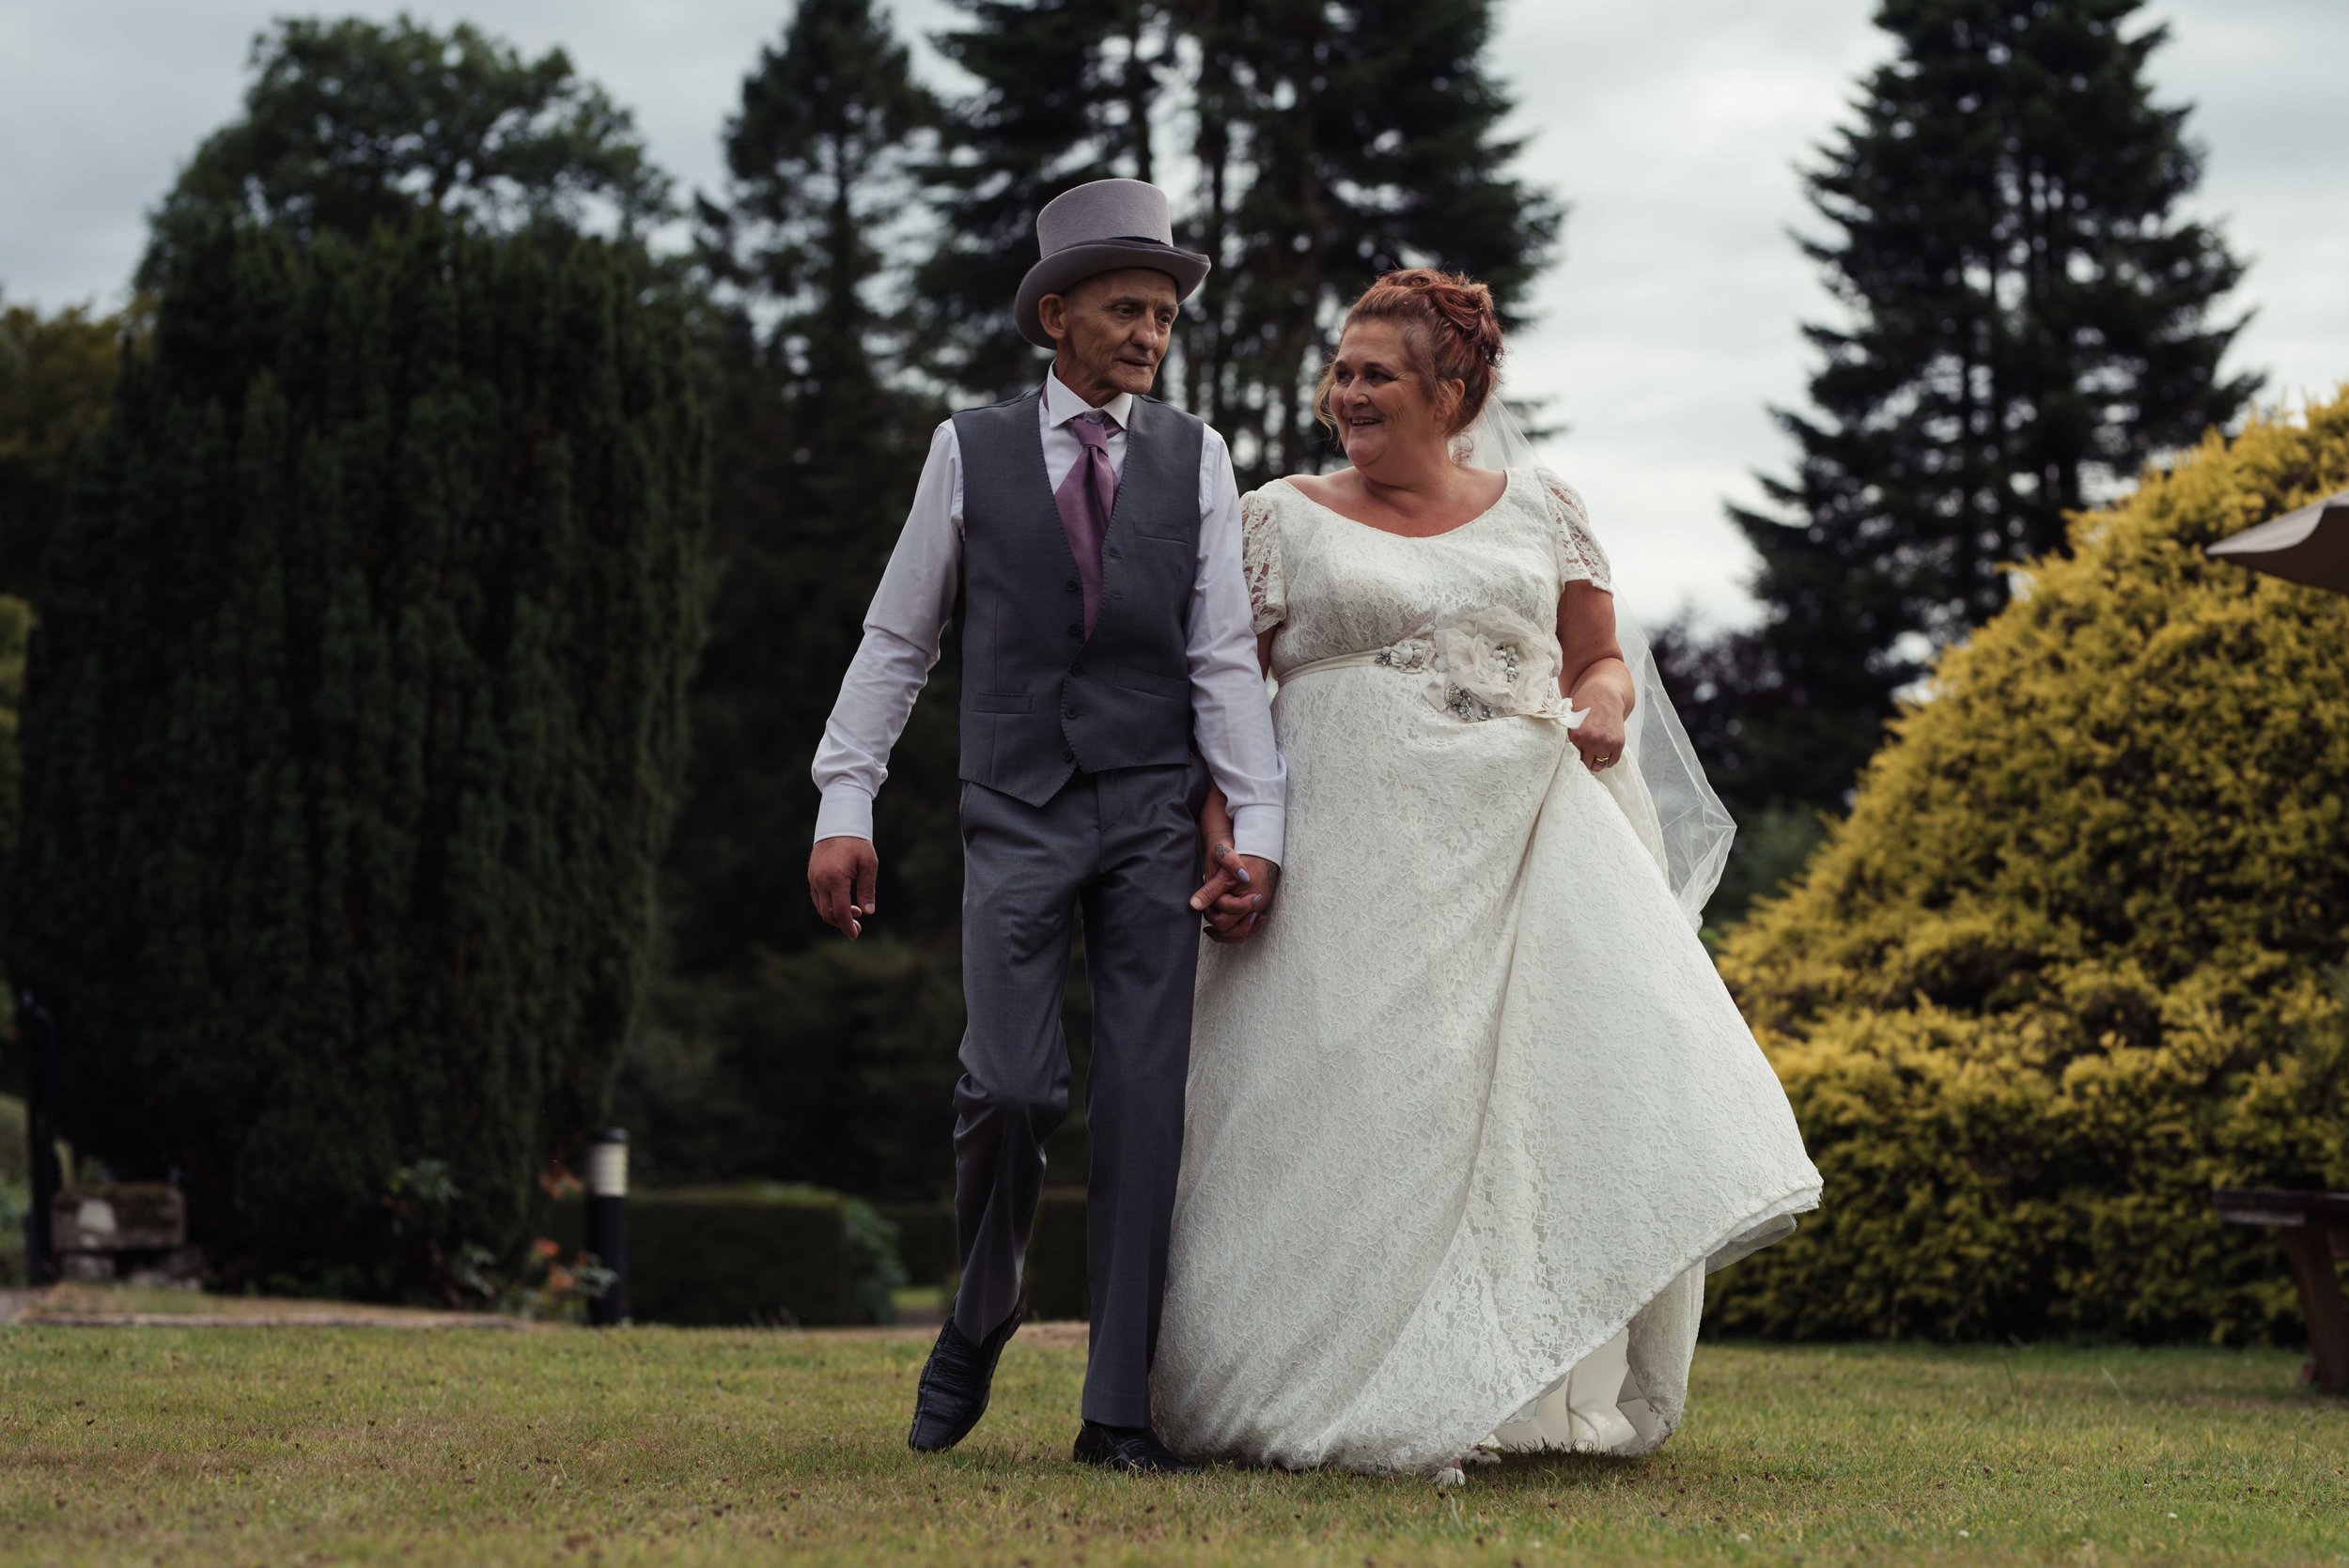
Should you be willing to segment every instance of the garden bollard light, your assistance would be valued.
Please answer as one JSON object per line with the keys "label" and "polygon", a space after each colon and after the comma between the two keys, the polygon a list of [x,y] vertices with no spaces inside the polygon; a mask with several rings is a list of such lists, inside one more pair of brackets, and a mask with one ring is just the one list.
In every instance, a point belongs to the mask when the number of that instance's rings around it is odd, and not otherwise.
{"label": "garden bollard light", "polygon": [[622,1325],[628,1320],[628,1267],[626,1240],[627,1135],[623,1128],[605,1130],[590,1148],[587,1172],[587,1249],[612,1276],[605,1290],[588,1302],[588,1321],[595,1327]]}

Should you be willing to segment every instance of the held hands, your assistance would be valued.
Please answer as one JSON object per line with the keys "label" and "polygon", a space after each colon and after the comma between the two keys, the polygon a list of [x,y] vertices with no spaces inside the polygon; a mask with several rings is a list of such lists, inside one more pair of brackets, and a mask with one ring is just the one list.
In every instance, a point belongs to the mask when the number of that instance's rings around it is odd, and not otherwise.
{"label": "held hands", "polygon": [[1270,912],[1281,870],[1276,862],[1237,853],[1233,846],[1233,823],[1221,791],[1211,788],[1201,812],[1200,826],[1207,849],[1208,879],[1190,899],[1190,908],[1206,916],[1205,935],[1221,943],[1242,943],[1254,934]]}
{"label": "held hands", "polygon": [[1191,898],[1191,907],[1206,916],[1205,935],[1220,943],[1239,943],[1251,939],[1269,916],[1277,890],[1281,867],[1274,862],[1236,852],[1227,839],[1210,844],[1208,879]]}
{"label": "held hands", "polygon": [[812,903],[822,919],[852,939],[861,936],[863,919],[876,912],[878,855],[870,840],[850,836],[836,836],[818,840],[810,856],[808,877]]}

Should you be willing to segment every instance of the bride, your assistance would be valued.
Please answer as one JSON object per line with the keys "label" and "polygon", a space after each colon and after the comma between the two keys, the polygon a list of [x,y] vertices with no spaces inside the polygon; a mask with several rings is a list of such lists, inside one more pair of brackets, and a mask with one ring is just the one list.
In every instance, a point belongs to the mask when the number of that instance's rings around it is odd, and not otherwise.
{"label": "bride", "polygon": [[1288,1466],[1423,1473],[1456,1484],[1462,1461],[1495,1448],[1644,1453],[1668,1438],[1681,1415],[1707,1271],[1783,1234],[1821,1193],[1783,1094],[1690,927],[1726,852],[1726,818],[1676,749],[1668,706],[1623,656],[1605,559],[1571,489],[1505,453],[1495,380],[1502,335],[1484,287],[1416,268],[1385,275],[1351,307],[1318,402],[1351,467],[1277,480],[1243,499],[1243,554],[1289,783],[1287,846],[1278,892],[1244,884],[1220,797],[1202,819],[1218,869],[1198,899],[1218,942],[1202,955],[1168,1286],[1151,1387],[1159,1431],[1179,1452]]}

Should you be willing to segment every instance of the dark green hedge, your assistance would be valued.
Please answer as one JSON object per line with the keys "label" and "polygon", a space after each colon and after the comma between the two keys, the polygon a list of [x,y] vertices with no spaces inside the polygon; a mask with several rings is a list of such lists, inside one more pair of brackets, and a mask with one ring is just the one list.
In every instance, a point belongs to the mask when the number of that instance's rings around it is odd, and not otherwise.
{"label": "dark green hedge", "polygon": [[545,231],[499,241],[427,219],[360,243],[225,227],[177,256],[150,330],[126,350],[117,405],[49,551],[26,690],[22,840],[6,875],[9,976],[48,1000],[60,1031],[60,1132],[127,1177],[179,1172],[194,1235],[234,1280],[397,1296],[445,1283],[407,1269],[388,1191],[402,1170],[445,1172],[449,1234],[508,1265],[527,1240],[542,1171],[603,1124],[610,1088],[654,953],[656,873],[686,753],[683,699],[700,637],[707,446],[685,316],[638,249]]}
{"label": "dark green hedge", "polygon": [[12,1095],[0,1094],[0,1183],[11,1183],[29,1188],[31,1157],[28,1111],[24,1101]]}
{"label": "dark green hedge", "polygon": [[[1087,1320],[1089,1312],[1086,1268],[1085,1193],[1082,1188],[1050,1188],[1043,1194],[1025,1265],[1031,1320]],[[879,1212],[898,1229],[900,1252],[913,1284],[954,1283],[958,1263],[952,1204],[948,1203],[893,1203],[877,1205]]]}
{"label": "dark green hedge", "polygon": [[1026,1261],[1026,1281],[1030,1318],[1043,1320],[1085,1320],[1090,1318],[1086,1271],[1086,1203],[1082,1188],[1047,1190],[1040,1204]]}
{"label": "dark green hedge", "polygon": [[950,1286],[959,1271],[954,1212],[950,1202],[876,1201],[873,1205],[879,1216],[897,1228],[898,1252],[907,1271],[909,1284],[926,1287],[943,1284]]}
{"label": "dark green hedge", "polygon": [[[627,1201],[630,1314],[634,1321],[695,1326],[788,1324],[813,1327],[893,1321],[892,1292],[907,1279],[898,1252],[897,1229],[867,1203],[819,1188],[760,1184],[739,1187],[636,1191]],[[584,1203],[575,1199],[556,1205],[550,1233],[568,1253],[584,1246]]]}

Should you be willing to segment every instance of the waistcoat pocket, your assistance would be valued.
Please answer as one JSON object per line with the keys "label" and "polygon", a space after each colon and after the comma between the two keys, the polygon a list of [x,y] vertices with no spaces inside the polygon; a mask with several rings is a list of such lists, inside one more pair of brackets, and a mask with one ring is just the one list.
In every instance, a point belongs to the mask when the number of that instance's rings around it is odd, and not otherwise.
{"label": "waistcoat pocket", "polygon": [[1178,700],[1187,699],[1191,691],[1189,678],[1174,678],[1123,665],[1112,665],[1110,671],[1111,679],[1117,685],[1146,693]]}

